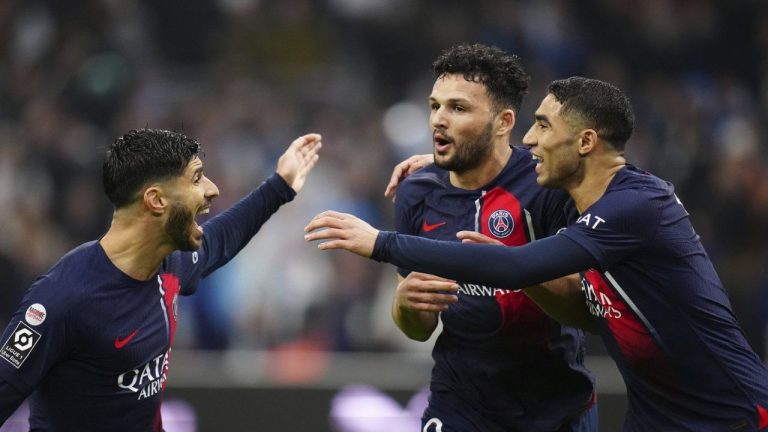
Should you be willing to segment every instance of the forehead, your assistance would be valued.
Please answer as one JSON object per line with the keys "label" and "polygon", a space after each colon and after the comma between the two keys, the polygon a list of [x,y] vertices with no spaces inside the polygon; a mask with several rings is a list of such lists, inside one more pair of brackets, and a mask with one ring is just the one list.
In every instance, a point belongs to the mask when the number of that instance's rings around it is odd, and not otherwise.
{"label": "forehead", "polygon": [[540,105],[536,111],[536,115],[545,115],[550,121],[556,118],[560,118],[560,110],[563,104],[557,100],[552,94],[548,94],[542,101]]}
{"label": "forehead", "polygon": [[462,74],[447,74],[440,77],[435,81],[430,98],[435,99],[463,99],[477,104],[490,102],[485,85],[479,82],[470,81],[466,80]]}
{"label": "forehead", "polygon": [[187,165],[184,170],[185,174],[189,174],[193,173],[199,169],[203,168],[203,163],[201,159],[197,156],[194,156]]}

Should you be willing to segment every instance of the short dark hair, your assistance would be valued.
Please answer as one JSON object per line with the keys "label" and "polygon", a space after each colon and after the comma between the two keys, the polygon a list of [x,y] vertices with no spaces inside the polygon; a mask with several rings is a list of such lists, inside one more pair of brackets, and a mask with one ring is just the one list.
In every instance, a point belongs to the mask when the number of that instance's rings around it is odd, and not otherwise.
{"label": "short dark hair", "polygon": [[140,129],[130,131],[113,142],[107,150],[102,169],[102,181],[105,193],[116,208],[120,208],[131,203],[136,199],[140,189],[151,182],[160,181],[175,176],[181,175],[186,167],[201,151],[199,142],[180,133],[165,130],[149,129]]}
{"label": "short dark hair", "polygon": [[516,55],[509,54],[496,47],[479,44],[472,44],[462,43],[451,47],[441,53],[432,66],[434,77],[439,78],[447,74],[462,74],[466,80],[484,84],[496,110],[504,109],[510,106],[516,113],[520,109],[523,98],[527,91],[530,79]]}
{"label": "short dark hair", "polygon": [[599,136],[609,142],[616,150],[623,151],[626,143],[632,134],[634,126],[634,116],[630,101],[622,91],[609,83],[598,80],[575,76],[561,80],[555,80],[549,84],[547,92],[553,95],[562,105],[559,113],[564,116],[572,116],[584,122],[586,127],[593,128]]}

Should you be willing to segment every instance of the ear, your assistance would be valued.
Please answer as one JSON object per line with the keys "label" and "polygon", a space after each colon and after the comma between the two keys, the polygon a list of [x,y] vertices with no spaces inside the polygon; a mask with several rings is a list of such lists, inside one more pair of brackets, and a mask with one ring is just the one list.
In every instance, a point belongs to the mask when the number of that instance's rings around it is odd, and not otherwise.
{"label": "ear", "polygon": [[500,112],[497,116],[497,120],[496,121],[498,126],[497,133],[498,135],[502,135],[510,133],[513,128],[515,124],[516,118],[515,112],[511,109],[505,109]]}
{"label": "ear", "polygon": [[164,194],[162,189],[158,185],[153,185],[144,190],[143,199],[145,208],[155,215],[159,215],[165,212],[164,211],[168,201]]}
{"label": "ear", "polygon": [[581,132],[579,140],[579,147],[578,151],[580,156],[586,156],[594,150],[596,146],[598,138],[597,132],[593,129],[586,129]]}

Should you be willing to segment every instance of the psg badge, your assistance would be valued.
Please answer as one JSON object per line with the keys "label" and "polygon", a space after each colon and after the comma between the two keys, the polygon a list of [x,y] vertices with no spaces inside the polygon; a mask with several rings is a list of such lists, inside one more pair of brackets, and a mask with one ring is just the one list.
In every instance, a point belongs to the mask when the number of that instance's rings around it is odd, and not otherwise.
{"label": "psg badge", "polygon": [[506,238],[511,234],[514,228],[514,220],[509,211],[502,209],[493,212],[488,219],[488,228],[493,235],[498,238]]}

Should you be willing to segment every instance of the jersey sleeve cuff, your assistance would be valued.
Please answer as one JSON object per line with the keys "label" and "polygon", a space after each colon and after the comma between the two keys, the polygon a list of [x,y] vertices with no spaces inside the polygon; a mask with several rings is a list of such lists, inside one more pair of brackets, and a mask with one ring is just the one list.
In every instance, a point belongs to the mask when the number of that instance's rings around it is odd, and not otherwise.
{"label": "jersey sleeve cuff", "polygon": [[283,203],[291,202],[297,194],[279,174],[274,173],[264,182],[273,190]]}
{"label": "jersey sleeve cuff", "polygon": [[377,236],[371,256],[371,259],[381,262],[389,262],[389,250],[390,244],[394,237],[398,233],[390,231],[380,231]]}

